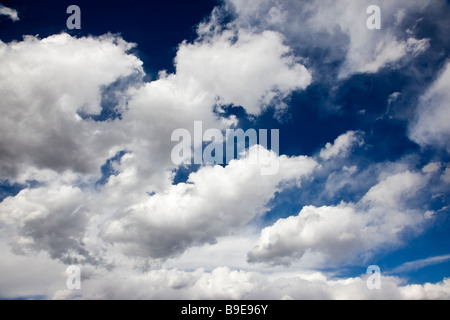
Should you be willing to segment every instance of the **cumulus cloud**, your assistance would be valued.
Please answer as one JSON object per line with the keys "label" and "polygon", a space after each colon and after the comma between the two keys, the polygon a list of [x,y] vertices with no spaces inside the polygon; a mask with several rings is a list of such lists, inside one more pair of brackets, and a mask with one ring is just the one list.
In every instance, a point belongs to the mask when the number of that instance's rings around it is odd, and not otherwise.
{"label": "cumulus cloud", "polygon": [[0,251],[2,258],[0,284],[0,297],[5,298],[19,297],[58,299],[222,299],[248,300],[311,299],[355,299],[450,299],[450,283],[448,279],[435,283],[405,285],[403,278],[381,275],[381,290],[369,290],[366,285],[368,274],[346,278],[337,278],[318,271],[306,271],[276,272],[268,276],[264,272],[239,270],[227,267],[217,267],[208,271],[201,268],[188,271],[172,268],[157,268],[144,273],[134,270],[129,260],[124,260],[122,266],[114,270],[87,266],[81,266],[82,282],[81,290],[67,290],[66,285],[67,277],[66,266],[52,260],[44,253],[31,257],[18,256],[10,253],[5,245],[0,245]]}
{"label": "cumulus cloud", "polygon": [[56,291],[61,289],[61,282],[60,277],[66,268],[62,262],[50,259],[47,253],[43,252],[33,255],[26,256],[14,254],[6,243],[5,234],[3,233],[2,241],[0,243],[0,255],[2,259],[0,266],[0,295],[1,299],[19,297],[41,297],[52,297]]}
{"label": "cumulus cloud", "polygon": [[[245,31],[240,32],[234,37],[230,30],[217,33],[204,34],[192,44],[185,42],[180,44],[175,60],[176,71],[173,75],[161,71],[159,79],[148,83],[130,93],[127,112],[123,113],[119,130],[131,138],[125,148],[130,151],[121,161],[118,175],[110,179],[106,187],[112,195],[117,194],[119,198],[126,194],[133,195],[165,190],[171,183],[170,171],[176,168],[171,160],[171,151],[174,146],[170,138],[173,131],[179,128],[187,129],[193,134],[194,121],[201,120],[204,130],[211,128],[223,130],[236,123],[232,118],[217,118],[213,111],[215,106],[231,104],[243,106],[249,114],[260,114],[269,104],[279,108],[283,106],[282,100],[295,90],[304,88],[310,83],[311,77],[309,71],[298,62],[287,46],[283,44],[282,38],[277,32],[268,32],[256,34]],[[155,139],[155,137],[168,137],[165,139]],[[147,181],[152,181],[151,187]]]}
{"label": "cumulus cloud", "polygon": [[[231,269],[226,267],[220,267],[208,272],[202,269],[187,272],[175,269],[160,269],[151,271],[147,273],[122,276],[109,275],[104,278],[86,281],[82,290],[82,298],[87,299],[190,299],[197,300],[209,299],[256,300],[267,299],[271,300],[292,299],[358,300],[365,299],[448,299],[450,295],[450,281],[446,279],[441,282],[433,284],[429,283],[422,285],[402,285],[402,280],[395,277],[381,276],[381,282],[382,286],[381,290],[368,290],[367,285],[367,275],[352,278],[334,279],[320,272],[296,272],[289,274],[274,274],[270,278],[259,272],[252,272]],[[60,289],[53,295],[53,299],[81,298],[68,290]]]}
{"label": "cumulus cloud", "polygon": [[301,64],[297,62],[289,47],[284,44],[282,35],[272,31],[265,31],[259,34],[253,34],[245,30],[240,30],[236,33],[232,30],[227,30],[208,39],[191,44],[184,44],[180,46],[176,59],[177,73],[190,76],[196,79],[201,87],[210,93],[220,98],[219,102],[226,105],[231,104],[243,106],[249,114],[259,115],[263,108],[271,104],[275,98],[282,100],[292,91],[306,88],[311,82],[311,73]]}
{"label": "cumulus cloud", "polygon": [[327,261],[341,263],[359,258],[365,258],[359,255],[370,256],[371,252],[382,247],[398,244],[401,239],[402,232],[407,229],[415,230],[424,222],[424,213],[419,210],[406,208],[404,204],[409,199],[413,198],[419,190],[425,187],[429,177],[420,173],[406,171],[388,177],[370,189],[364,197],[357,203],[342,203],[337,206],[326,206],[320,207],[310,206],[304,207],[298,215],[279,220],[274,224],[262,230],[260,238],[255,247],[248,253],[248,261],[253,262],[262,262],[275,265],[280,264],[289,265],[293,260],[302,258],[306,253],[320,253]]}
{"label": "cumulus cloud", "polygon": [[450,167],[447,167],[445,170],[445,171],[441,178],[445,183],[450,184]]}
{"label": "cumulus cloud", "polygon": [[142,62],[134,56],[126,53],[134,46],[111,34],[96,38],[91,37],[75,38],[65,34],[61,34],[42,39],[29,36],[20,42],[0,43],[0,93],[2,97],[0,108],[3,115],[0,120],[0,173],[3,178],[11,178],[30,167],[60,171],[71,170],[86,173],[95,171],[110,157],[118,151],[117,144],[124,140],[119,130],[113,130],[111,123],[98,123],[82,120],[77,113],[81,111],[98,115],[101,110],[101,88],[110,84],[120,78],[142,73]]}
{"label": "cumulus cloud", "polygon": [[48,252],[53,259],[58,259],[69,264],[75,264],[88,262],[95,264],[95,259],[89,255],[83,244],[83,240],[89,219],[89,214],[83,205],[86,201],[86,196],[79,188],[69,186],[53,185],[49,187],[22,190],[16,197],[9,197],[0,203],[0,222],[4,225],[11,226],[10,243],[16,253],[27,254],[42,251]]}
{"label": "cumulus cloud", "polygon": [[[40,267],[49,266],[57,280],[48,275],[29,286],[50,286],[40,291],[55,298],[78,298],[65,289],[64,270],[59,262],[83,265],[83,298],[184,298],[248,299],[315,298],[336,299],[351,298],[448,298],[448,281],[420,286],[401,286],[398,278],[384,276],[383,293],[367,291],[364,277],[337,280],[321,273],[297,272],[267,275],[245,261],[247,251],[250,261],[281,265],[306,256],[340,263],[401,242],[403,230],[420,228],[424,213],[404,205],[428,184],[428,178],[441,170],[430,164],[421,172],[403,171],[387,172],[358,202],[324,206],[305,206],[298,216],[282,219],[262,231],[259,241],[254,233],[240,237],[235,235],[268,212],[275,196],[293,186],[301,187],[306,179],[313,179],[320,161],[326,164],[344,159],[354,147],[363,143],[361,132],[350,131],[325,146],[316,158],[278,156],[260,147],[251,148],[242,159],[234,160],[227,166],[202,166],[184,182],[173,186],[176,167],[171,160],[173,130],[183,128],[193,132],[194,121],[202,121],[204,129],[215,128],[224,131],[237,123],[236,119],[216,112],[223,105],[242,106],[250,116],[258,116],[268,107],[283,108],[291,92],[309,87],[313,75],[308,60],[298,55],[317,38],[317,45],[345,58],[339,75],[346,76],[356,72],[373,72],[424,52],[428,45],[428,39],[417,39],[410,34],[401,37],[395,32],[402,15],[384,20],[386,32],[372,33],[355,27],[350,17],[361,10],[363,18],[355,24],[365,23],[365,5],[353,2],[265,1],[246,2],[230,0],[237,12],[234,20],[221,29],[217,9],[208,21],[198,26],[199,37],[193,43],[181,42],[176,55],[174,73],[160,72],[157,79],[145,83],[142,62],[129,51],[135,46],[114,35],[76,38],[64,33],[43,39],[28,36],[22,41],[0,44],[0,178],[31,186],[0,202],[0,228],[15,254],[27,255],[14,258],[1,243],[1,254],[9,263],[0,265],[1,274],[12,274],[16,264],[29,264],[37,253]],[[273,176],[261,176],[261,166],[251,161],[257,152],[260,157],[279,160],[279,173]],[[121,117],[95,121],[102,111],[105,94],[114,96],[114,109]],[[188,260],[209,250],[218,250],[215,255],[222,257],[207,265],[208,270],[196,269],[203,262]],[[13,296],[21,292],[33,295],[40,289],[12,290],[13,283],[1,277],[0,295]],[[100,168],[107,162],[114,173],[100,179]],[[400,1],[406,11],[421,7],[414,1]],[[343,167],[349,180],[358,170],[356,166]],[[396,9],[401,5],[388,3],[387,8]],[[441,179],[448,182],[448,168]],[[239,245],[239,250],[223,253]],[[216,242],[231,235],[216,247]]]}
{"label": "cumulus cloud", "polygon": [[0,15],[2,15],[6,16],[12,20],[13,21],[18,21],[20,20],[18,14],[17,10],[3,6],[4,5],[0,4]]}
{"label": "cumulus cloud", "polygon": [[410,121],[409,131],[409,135],[412,140],[423,146],[433,146],[450,151],[450,129],[448,125],[450,118],[450,63],[447,63],[439,77],[437,79],[420,99],[415,118]]}
{"label": "cumulus cloud", "polygon": [[290,158],[283,156],[279,157],[280,165],[279,174],[272,176],[261,176],[260,171],[260,166],[252,162],[251,158],[258,152],[260,157],[270,157],[269,151],[256,147],[251,149],[246,158],[231,161],[229,165],[224,168],[220,166],[202,168],[198,172],[191,174],[187,183],[175,185],[171,187],[163,193],[156,194],[144,201],[119,212],[103,228],[102,237],[120,251],[128,255],[135,256],[158,258],[165,258],[182,252],[189,246],[215,242],[217,237],[226,235],[232,231],[240,228],[257,216],[267,211],[266,205],[276,192],[282,189],[281,183],[286,183],[290,181],[298,182],[313,171],[316,166],[316,161],[306,157],[298,157]]}
{"label": "cumulus cloud", "polygon": [[[420,1],[403,0],[394,2],[341,0],[337,1],[312,1],[308,0],[298,1],[294,0],[272,1],[268,0],[256,1],[249,5],[245,0],[228,0],[227,2],[235,11],[237,16],[236,20],[241,26],[256,29],[264,29],[277,30],[287,37],[289,43],[301,50],[308,50],[312,48],[325,49],[328,53],[325,62],[344,60],[339,71],[339,77],[346,77],[354,73],[363,72],[373,73],[384,67],[399,63],[401,59],[413,57],[425,51],[428,47],[429,39],[417,39],[412,35],[404,35],[402,29],[403,20],[408,13],[425,10],[431,4]],[[365,24],[369,16],[366,12],[369,5],[377,5],[381,7],[382,30],[369,30]]]}
{"label": "cumulus cloud", "polygon": [[[192,175],[190,183],[171,187],[176,167],[171,160],[171,133],[178,128],[192,129],[195,120],[201,120],[205,129],[212,128],[223,130],[236,123],[232,118],[217,117],[213,109],[219,104],[242,105],[251,114],[257,114],[274,101],[282,101],[292,91],[308,86],[311,75],[283,43],[282,36],[276,32],[254,33],[243,31],[234,39],[231,33],[224,31],[202,36],[192,44],[182,43],[177,52],[175,74],[160,73],[158,79],[144,83],[142,62],[128,51],[135,46],[114,35],[76,38],[64,33],[43,39],[27,36],[21,42],[0,43],[0,93],[3,97],[0,106],[3,116],[0,122],[0,174],[2,178],[23,183],[34,179],[38,184],[37,188],[25,190],[1,203],[1,219],[12,231],[16,252],[46,250],[53,258],[68,262],[99,263],[91,259],[103,246],[92,225],[96,221],[103,222],[102,236],[116,246],[123,245],[138,255],[161,257],[181,252],[191,245],[214,241],[215,237],[226,234],[236,226],[241,226],[255,217],[277,190],[278,184],[308,174],[316,164],[312,159],[281,157],[281,173],[272,180],[262,181],[267,186],[256,193],[249,192],[258,169],[249,169],[248,159],[234,162],[226,168],[204,168]],[[102,95],[107,90],[113,90],[120,118],[94,122],[93,117],[102,112]],[[120,152],[123,156],[113,163],[115,173],[105,178],[101,185],[97,185],[101,166]],[[140,241],[122,232],[120,228],[135,226],[139,229]],[[226,186],[232,191],[238,185],[242,193],[219,191]],[[242,199],[244,195],[253,197],[244,207]],[[242,216],[234,213],[238,203],[241,207]],[[149,236],[144,225],[156,232]],[[157,232],[166,234],[166,239],[155,236]],[[215,175],[218,181],[210,181],[209,174]],[[179,207],[173,207],[175,198],[179,200]],[[229,81],[230,71],[237,79]],[[209,205],[216,201],[225,207]],[[125,86],[114,89],[119,82]],[[230,174],[236,181],[222,175]],[[147,224],[138,225],[143,218]]]}

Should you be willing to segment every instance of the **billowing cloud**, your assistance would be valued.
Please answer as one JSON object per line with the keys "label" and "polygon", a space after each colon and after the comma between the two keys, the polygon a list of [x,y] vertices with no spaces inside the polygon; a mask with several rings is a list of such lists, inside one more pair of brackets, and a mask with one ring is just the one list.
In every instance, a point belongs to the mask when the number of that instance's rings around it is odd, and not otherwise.
{"label": "billowing cloud", "polygon": [[134,56],[126,53],[132,46],[116,36],[108,35],[97,38],[90,37],[77,39],[66,34],[59,34],[44,39],[28,36],[22,42],[0,43],[0,92],[1,96],[0,109],[3,115],[0,120],[0,175],[5,178],[14,176],[30,167],[60,171],[71,170],[85,173],[94,172],[110,157],[120,150],[118,146],[123,140],[122,134],[117,130],[113,130],[110,122],[98,123],[82,120],[78,112],[97,114],[101,112],[101,89],[120,78],[142,73],[142,62]]}
{"label": "billowing cloud", "polygon": [[[291,94],[309,87],[314,77],[329,76],[318,72],[322,64],[333,65],[332,76],[345,77],[359,72],[374,73],[385,67],[396,67],[428,50],[429,39],[419,37],[413,30],[399,31],[419,21],[404,19],[409,13],[440,5],[402,0],[382,4],[382,31],[370,30],[365,27],[367,2],[359,1],[253,1],[229,0],[224,7],[215,9],[209,20],[199,24],[197,40],[179,43],[174,62],[175,72],[160,71],[157,79],[146,80],[141,60],[130,51],[135,46],[116,35],[77,37],[61,34],[42,39],[32,35],[10,43],[0,43],[0,183],[18,184],[25,189],[0,201],[1,257],[8,261],[0,267],[0,297],[41,294],[53,298],[216,299],[272,299],[449,298],[449,280],[434,284],[405,285],[401,278],[383,277],[383,291],[367,290],[364,275],[346,279],[303,269],[329,262],[334,265],[365,261],[383,248],[388,250],[402,243],[406,231],[420,232],[435,212],[414,204],[423,190],[433,182],[433,196],[440,196],[439,183],[449,183],[450,175],[445,163],[434,162],[418,171],[407,165],[408,160],[370,165],[366,170],[348,158],[363,141],[361,131],[348,131],[325,146],[315,157],[277,155],[259,146],[252,147],[241,159],[232,160],[227,166],[201,166],[189,174],[184,183],[174,183],[178,167],[171,159],[173,130],[183,128],[194,134],[194,121],[201,121],[204,131],[214,127],[222,132],[239,124],[235,116],[225,116],[224,105],[241,106],[253,120],[270,108],[285,111]],[[449,66],[421,99],[430,109],[418,109],[417,121],[411,123],[410,138],[422,145],[436,145],[447,148],[445,119]],[[276,198],[294,187],[296,191],[316,193],[313,206],[306,195],[295,209],[298,215],[279,220],[261,231],[261,225],[280,217],[271,215]],[[83,272],[83,291],[74,293],[65,289],[64,263],[81,265]],[[31,267],[23,281],[14,270],[35,261],[38,268],[51,270],[39,281],[25,281],[39,272]],[[322,203],[323,198],[332,199],[349,184],[356,195],[354,201]],[[261,167],[270,158],[279,164],[278,175],[261,176]],[[233,12],[226,24],[220,19],[224,9]],[[389,95],[389,104],[394,104],[400,93]],[[106,104],[117,117],[105,116]],[[313,186],[312,191],[303,187],[308,182]],[[297,269],[285,269],[291,262]],[[10,19],[19,18],[8,10]],[[263,264],[274,267],[269,273]],[[253,163],[258,153],[260,163]]]}
{"label": "billowing cloud", "polygon": [[198,172],[191,174],[186,184],[179,184],[171,187],[163,193],[156,194],[142,202],[120,211],[103,228],[102,237],[120,251],[128,255],[135,256],[158,258],[165,258],[182,252],[189,246],[215,242],[216,238],[227,234],[242,227],[255,217],[267,211],[266,204],[274,196],[275,192],[282,190],[282,183],[295,182],[299,183],[304,176],[309,176],[316,166],[316,161],[306,157],[299,157],[289,158],[283,155],[279,159],[280,165],[279,174],[272,176],[264,176],[260,174],[260,165],[254,164],[251,159],[259,151],[260,161],[270,156],[269,151],[258,148],[252,148],[246,158],[232,161],[226,168],[219,166],[202,168]]}
{"label": "billowing cloud", "polygon": [[88,299],[191,299],[197,300],[208,299],[254,300],[309,299],[341,300],[382,299],[448,299],[450,295],[450,283],[448,279],[438,283],[429,283],[422,285],[402,285],[402,280],[395,277],[381,276],[381,290],[368,290],[367,285],[367,274],[357,277],[341,279],[334,279],[320,272],[301,272],[286,274],[281,273],[268,277],[259,272],[251,272],[231,269],[226,267],[220,267],[208,272],[202,269],[187,272],[175,269],[160,269],[141,274],[122,276],[115,276],[111,274],[100,280],[93,279],[85,282],[81,293],[62,289],[55,292],[53,299],[60,299],[81,298]]}
{"label": "billowing cloud", "polygon": [[23,254],[45,251],[54,259],[58,259],[68,264],[89,263],[96,263],[95,259],[90,256],[83,244],[83,240],[89,219],[89,214],[83,205],[86,201],[86,195],[78,188],[69,186],[53,185],[49,187],[22,190],[15,198],[10,197],[0,203],[0,222],[4,225],[10,226],[10,243],[16,253]]}
{"label": "billowing cloud", "polygon": [[253,34],[244,30],[235,31],[229,30],[193,44],[184,44],[180,46],[176,59],[177,73],[188,75],[198,81],[200,86],[209,93],[219,97],[219,102],[226,105],[231,104],[243,106],[249,114],[259,115],[263,108],[271,104],[275,99],[282,100],[292,91],[306,88],[311,82],[311,74],[302,64],[298,63],[297,59],[292,53],[289,47],[284,44],[282,35],[272,31],[265,31],[259,34]]}
{"label": "billowing cloud", "polygon": [[446,254],[448,255],[444,255],[427,258],[413,261],[407,262],[395,268],[391,273],[393,273],[408,272],[408,271],[421,269],[429,266],[438,264],[446,262],[450,260],[450,255]]}
{"label": "billowing cloud", "polygon": [[302,258],[306,253],[317,253],[323,256],[328,261],[342,263],[357,258],[361,259],[361,255],[370,256],[371,252],[385,246],[398,244],[402,237],[402,232],[407,229],[415,230],[422,224],[425,218],[425,212],[415,209],[407,209],[404,204],[408,199],[412,199],[418,191],[425,187],[430,176],[406,171],[388,177],[370,189],[364,197],[356,204],[343,202],[337,206],[325,206],[321,207],[307,206],[296,216],[278,220],[275,224],[264,229],[255,247],[248,253],[249,262],[262,262],[272,264],[282,264],[289,265],[293,260]]}
{"label": "billowing cloud", "polygon": [[[428,47],[429,39],[418,39],[413,36],[414,23],[406,28],[410,28],[410,34],[405,35],[402,31],[405,16],[409,13],[425,9],[431,4],[420,1],[411,1],[407,0],[386,2],[376,1],[354,1],[350,0],[328,1],[293,0],[273,1],[266,0],[253,2],[248,6],[248,1],[240,0],[227,0],[236,13],[238,24],[246,28],[277,30],[287,37],[289,43],[295,43],[295,47],[301,50],[309,50],[316,47],[327,51],[327,57],[325,63],[345,59],[339,72],[339,77],[345,77],[354,73],[363,72],[373,73],[384,67],[399,63],[404,58],[410,58],[424,52]],[[372,5],[379,5],[381,9],[381,30],[369,30],[366,25],[368,17],[367,8]]]}
{"label": "billowing cloud", "polygon": [[[235,227],[241,226],[257,216],[277,190],[278,183],[299,178],[311,172],[315,165],[314,160],[302,157],[294,158],[281,157],[281,174],[260,181],[267,186],[253,193],[254,179],[259,180],[259,168],[250,168],[248,159],[234,162],[227,167],[204,168],[192,175],[190,183],[172,186],[173,172],[177,167],[170,158],[172,148],[171,133],[178,128],[192,129],[195,120],[201,120],[205,130],[211,128],[224,130],[236,122],[231,118],[218,118],[213,109],[218,103],[241,105],[251,113],[258,113],[274,100],[283,100],[291,91],[306,87],[310,81],[310,74],[296,59],[276,32],[257,34],[242,31],[235,42],[225,30],[207,37],[204,33],[194,44],[181,43],[176,58],[176,74],[161,72],[158,79],[144,84],[142,62],[128,51],[135,46],[114,35],[76,38],[66,34],[55,35],[44,39],[28,36],[22,42],[0,43],[1,66],[0,77],[2,100],[0,106],[2,111],[0,149],[1,177],[21,182],[33,180],[43,184],[33,189],[27,189],[1,203],[0,215],[3,223],[15,230],[13,243],[18,252],[45,250],[54,258],[67,262],[73,261],[96,263],[86,245],[99,239],[88,230],[96,218],[105,223],[102,234],[114,246],[127,246],[126,252],[142,256],[163,257],[181,252],[191,245],[214,241],[215,237],[226,234]],[[94,122],[93,117],[102,112],[102,93],[112,91],[120,118]],[[96,185],[101,166],[120,152],[123,156],[113,163],[115,174],[105,178],[103,185]],[[122,229],[136,226],[139,230],[133,239]],[[232,189],[238,187],[243,193],[219,191],[227,185]],[[59,197],[66,201],[55,203],[54,193],[63,192]],[[231,71],[239,75],[232,81],[225,75]],[[113,89],[120,80],[125,84],[123,88]],[[243,208],[244,195],[252,197]],[[53,243],[48,234],[61,239]],[[217,181],[209,179],[209,174],[216,175]],[[249,87],[255,92],[239,91]],[[204,67],[204,61],[212,62],[210,66]],[[221,205],[209,208],[214,201]],[[156,237],[158,232],[166,237]],[[149,237],[148,229],[154,230]]]}

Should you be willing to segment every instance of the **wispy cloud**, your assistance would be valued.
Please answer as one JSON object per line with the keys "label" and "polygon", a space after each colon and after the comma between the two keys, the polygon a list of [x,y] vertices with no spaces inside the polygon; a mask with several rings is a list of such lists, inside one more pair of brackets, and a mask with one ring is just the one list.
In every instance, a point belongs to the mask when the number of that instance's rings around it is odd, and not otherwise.
{"label": "wispy cloud", "polygon": [[433,257],[407,262],[397,267],[389,273],[393,274],[405,272],[418,270],[429,266],[438,264],[446,262],[450,260],[450,254],[446,254],[448,255],[444,255]]}
{"label": "wispy cloud", "polygon": [[6,7],[1,4],[0,5],[0,15],[4,15],[9,17],[12,21],[18,21],[21,19],[19,19],[17,10]]}

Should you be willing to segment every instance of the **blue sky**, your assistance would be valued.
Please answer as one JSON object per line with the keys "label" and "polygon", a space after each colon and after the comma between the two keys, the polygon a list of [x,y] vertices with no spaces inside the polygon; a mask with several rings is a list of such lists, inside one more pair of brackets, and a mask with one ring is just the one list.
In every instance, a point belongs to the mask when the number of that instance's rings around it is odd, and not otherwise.
{"label": "blue sky", "polygon": [[[37,297],[46,299],[95,298],[131,298],[268,299],[448,299],[450,295],[450,218],[449,94],[450,84],[450,4],[446,1],[369,1],[219,0],[187,2],[128,1],[124,3],[76,1],[81,10],[81,30],[66,29],[68,1],[2,1],[0,11],[0,85],[2,119],[0,123],[0,253],[5,264],[0,267],[0,298]],[[169,158],[175,145],[170,136],[175,129],[185,129],[193,134],[194,121],[203,121],[203,129],[279,129],[279,173],[265,177],[244,156],[225,166],[178,166]],[[81,293],[65,288],[65,267],[78,264],[85,276]],[[368,290],[365,272],[369,265],[381,266],[383,289]],[[368,30],[366,7],[375,4],[381,8],[381,30]],[[32,280],[40,270],[46,270],[39,280]],[[270,159],[270,150],[259,150]]]}

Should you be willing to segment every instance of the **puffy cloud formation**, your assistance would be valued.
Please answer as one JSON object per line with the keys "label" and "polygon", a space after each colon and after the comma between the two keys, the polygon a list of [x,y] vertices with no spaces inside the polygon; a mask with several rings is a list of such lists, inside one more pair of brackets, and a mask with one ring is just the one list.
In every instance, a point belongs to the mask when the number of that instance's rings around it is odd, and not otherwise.
{"label": "puffy cloud formation", "polygon": [[414,198],[418,191],[425,187],[430,177],[423,174],[407,171],[389,176],[378,184],[371,188],[363,198],[356,204],[343,202],[337,206],[324,206],[319,208],[312,206],[304,207],[298,215],[278,220],[275,224],[264,229],[255,247],[248,253],[249,262],[262,262],[270,264],[280,264],[289,265],[293,260],[302,258],[306,253],[321,254],[327,261],[342,263],[350,261],[361,255],[369,256],[377,249],[398,244],[402,237],[402,232],[408,229],[413,230],[422,226],[426,213],[416,209],[406,209],[405,201]]}
{"label": "puffy cloud formation", "polygon": [[[0,275],[0,297],[39,296],[58,298],[203,299],[360,299],[395,298],[430,299],[449,298],[449,281],[422,285],[405,285],[399,277],[382,277],[383,291],[367,290],[365,275],[336,280],[333,275],[304,270],[326,261],[339,266],[350,262],[363,263],[380,249],[388,250],[402,243],[405,231],[420,232],[435,213],[409,204],[433,181],[432,191],[439,195],[437,184],[449,184],[450,174],[446,164],[433,163],[418,171],[408,166],[408,159],[374,165],[363,173],[346,158],[363,142],[361,131],[349,131],[328,144],[314,157],[277,155],[257,146],[226,166],[201,166],[189,174],[184,183],[174,183],[177,167],[170,158],[173,145],[171,134],[175,129],[184,128],[193,133],[194,121],[202,121],[204,129],[214,128],[224,131],[237,125],[235,117],[225,117],[220,107],[230,105],[241,106],[253,120],[271,106],[281,111],[293,92],[307,88],[317,74],[318,65],[308,48],[324,50],[330,53],[323,63],[338,65],[340,78],[360,72],[376,72],[385,67],[394,67],[428,50],[429,40],[418,37],[412,29],[404,33],[396,32],[410,22],[404,20],[407,13],[426,9],[431,4],[405,0],[386,3],[383,10],[383,32],[370,31],[365,27],[367,2],[359,1],[254,1],[228,0],[228,7],[215,10],[210,19],[198,26],[198,38],[191,43],[182,42],[177,49],[174,73],[160,72],[158,78],[146,82],[141,60],[129,51],[135,46],[116,35],[92,36],[78,38],[65,34],[54,35],[44,39],[28,36],[21,41],[0,44],[0,182],[16,183],[25,189],[0,201]],[[411,124],[411,138],[423,145],[447,146],[445,120],[448,67],[421,100],[431,108],[418,110],[417,121]],[[303,184],[315,181],[318,170],[324,176],[325,192],[336,194],[347,185],[364,193],[359,200],[313,206],[306,201],[294,209],[299,215],[281,219],[272,215],[273,199],[292,188],[307,193]],[[83,274],[83,291],[74,293],[65,290],[66,264],[80,264]],[[269,158],[279,162],[278,175],[261,176],[260,166]],[[220,13],[232,7],[234,20],[222,26]],[[448,259],[442,258],[404,266],[426,265]],[[14,20],[18,14],[1,7],[0,11]],[[117,116],[105,116],[108,102]],[[257,153],[261,164],[252,162]],[[272,265],[271,272],[264,268],[264,264]],[[290,271],[283,267],[290,264],[295,266]],[[393,103],[398,94],[390,95]]]}
{"label": "puffy cloud formation", "polygon": [[121,78],[142,73],[142,62],[133,55],[127,54],[132,45],[115,36],[107,35],[97,38],[75,38],[65,34],[59,34],[44,39],[28,36],[22,42],[0,43],[0,92],[2,99],[0,106],[3,115],[0,120],[0,173],[3,178],[12,177],[32,167],[43,169],[50,169],[60,172],[71,170],[84,173],[94,172],[110,157],[120,150],[118,146],[123,140],[122,133],[113,129],[111,123],[96,123],[92,121],[83,121],[77,113],[81,111],[88,113],[97,114],[101,112],[101,88],[108,85]]}
{"label": "puffy cloud formation", "polygon": [[[15,251],[21,253],[29,251],[47,251],[53,259],[58,259],[69,264],[74,264],[84,262],[83,260],[91,258],[83,247],[83,237],[89,221],[87,211],[81,204],[85,202],[86,196],[79,188],[69,186],[54,185],[47,187],[35,189],[26,189],[22,191],[14,198],[7,198],[0,205],[0,222],[12,226],[16,229],[10,242],[14,243],[13,247]],[[90,262],[95,263],[94,259]]]}
{"label": "puffy cloud formation", "polygon": [[280,165],[279,174],[272,176],[264,176],[260,174],[260,165],[252,164],[252,158],[260,150],[260,162],[264,163],[261,157],[269,157],[269,151],[252,148],[247,157],[240,160],[234,160],[225,168],[219,166],[202,168],[198,172],[191,174],[187,183],[173,186],[164,192],[150,197],[145,201],[117,213],[115,217],[106,224],[102,234],[103,238],[112,243],[121,251],[128,255],[157,258],[164,258],[184,251],[188,246],[214,242],[216,237],[225,235],[245,225],[255,217],[267,211],[266,204],[274,195],[278,191],[282,190],[280,184],[292,181],[299,183],[302,178],[311,174],[317,164],[314,160],[304,157],[289,158],[283,155],[279,159]]}
{"label": "puffy cloud formation", "polygon": [[[83,298],[104,299],[120,299],[124,297],[128,299],[216,299],[251,300],[268,299],[272,300],[291,299],[333,299],[337,300],[388,299],[448,299],[450,295],[450,283],[448,279],[436,284],[429,283],[422,285],[402,285],[400,279],[393,277],[381,277],[382,290],[369,290],[366,285],[367,275],[345,279],[332,279],[319,272],[310,272],[291,274],[278,274],[268,277],[261,273],[233,270],[225,267],[221,267],[208,272],[201,269],[189,272],[172,269],[162,269],[135,276],[123,277],[113,277],[109,276],[101,281],[88,281],[83,290]],[[54,294],[53,299],[66,299],[72,297],[75,293],[65,290],[59,290]]]}
{"label": "puffy cloud formation", "polygon": [[208,92],[220,98],[219,102],[225,104],[232,104],[244,106],[249,114],[259,114],[263,108],[271,104],[274,99],[283,100],[291,91],[306,88],[311,82],[311,73],[301,64],[296,61],[296,57],[290,52],[290,48],[283,43],[283,38],[279,33],[272,31],[266,31],[255,35],[246,31],[240,31],[236,34],[230,29],[210,39],[192,44],[180,46],[176,61],[177,72],[185,75],[189,74],[198,81],[200,86]]}
{"label": "puffy cloud formation", "polygon": [[[242,105],[250,113],[257,113],[279,95],[281,100],[294,90],[306,87],[310,80],[309,72],[299,64],[276,32],[257,34],[243,32],[234,42],[225,31],[191,44],[181,43],[176,59],[176,74],[161,72],[159,78],[147,83],[142,81],[144,74],[141,61],[129,52],[133,45],[114,35],[77,38],[62,34],[42,39],[29,36],[20,42],[0,43],[1,68],[0,75],[2,100],[0,107],[5,116],[1,120],[1,177],[24,183],[33,179],[38,184],[32,189],[26,189],[0,203],[0,220],[7,228],[15,251],[23,253],[44,250],[53,258],[67,263],[102,264],[102,255],[111,260],[115,251],[138,257],[165,258],[182,252],[191,246],[215,241],[216,237],[225,235],[266,211],[265,206],[275,193],[283,189],[282,183],[298,182],[316,167],[315,161],[306,157],[291,158],[274,156],[264,149],[251,151],[248,158],[233,161],[228,167],[204,167],[192,175],[186,184],[172,186],[174,165],[170,157],[172,147],[171,133],[178,128],[192,129],[195,120],[202,120],[205,128],[218,128],[224,130],[235,123],[233,119],[219,118],[213,112],[218,103]],[[280,160],[280,174],[265,178],[260,175],[260,169],[250,159],[254,153],[264,158]],[[116,102],[115,109],[121,117],[95,121],[93,116],[102,114],[104,94],[114,95]],[[232,70],[238,72],[245,65],[250,68],[225,88],[224,72]],[[100,184],[100,167],[119,154],[120,158],[110,162],[113,174],[103,178],[104,183]],[[251,94],[238,91],[252,83],[262,84]],[[204,58],[214,64],[204,69]],[[279,74],[275,77],[265,77],[264,73]],[[269,79],[263,84],[261,78]]]}
{"label": "puffy cloud formation", "polygon": [[[298,48],[305,50],[313,48],[321,48],[332,52],[327,58],[327,62],[344,58],[344,62],[339,72],[340,77],[346,77],[354,73],[363,72],[373,73],[384,67],[399,63],[404,58],[410,58],[425,51],[428,47],[428,39],[418,39],[414,37],[413,32],[414,24],[408,27],[411,34],[402,34],[403,20],[408,13],[426,10],[430,3],[418,1],[355,1],[349,0],[331,1],[294,0],[272,1],[268,0],[254,1],[250,5],[244,0],[228,0],[229,5],[233,8],[237,16],[237,23],[245,27],[260,29],[278,30],[287,37],[289,43]],[[369,16],[366,9],[373,4],[381,7],[382,30],[371,30],[367,28],[366,23]]]}

